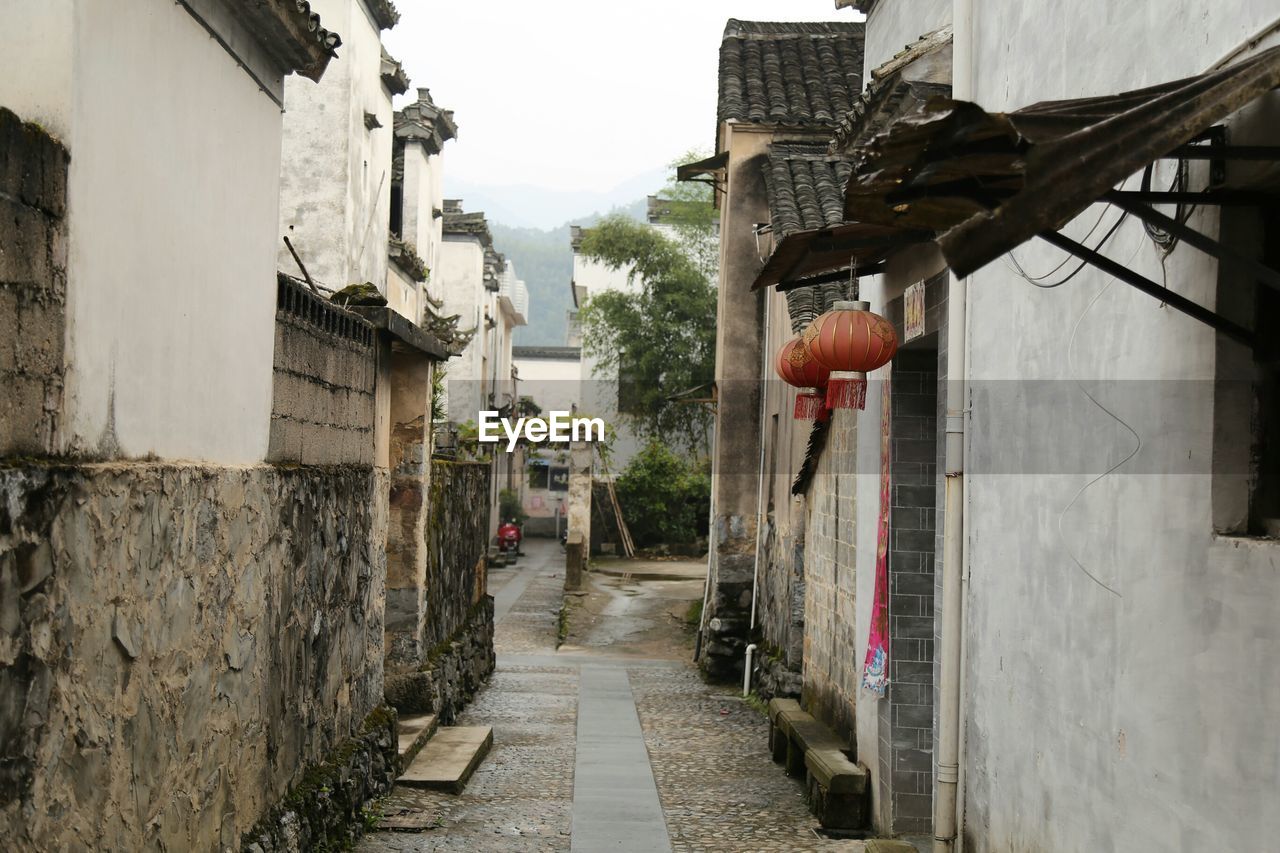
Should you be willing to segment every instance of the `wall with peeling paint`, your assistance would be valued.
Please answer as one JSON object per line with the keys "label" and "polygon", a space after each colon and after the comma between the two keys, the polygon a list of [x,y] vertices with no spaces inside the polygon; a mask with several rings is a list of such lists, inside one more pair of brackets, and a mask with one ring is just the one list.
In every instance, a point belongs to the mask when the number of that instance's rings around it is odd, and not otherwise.
{"label": "wall with peeling paint", "polygon": [[335,746],[352,735],[382,699],[383,588],[387,482],[385,473],[349,468],[225,469],[157,464],[76,465],[0,469],[0,820],[0,836],[17,849],[208,849],[229,847]]}

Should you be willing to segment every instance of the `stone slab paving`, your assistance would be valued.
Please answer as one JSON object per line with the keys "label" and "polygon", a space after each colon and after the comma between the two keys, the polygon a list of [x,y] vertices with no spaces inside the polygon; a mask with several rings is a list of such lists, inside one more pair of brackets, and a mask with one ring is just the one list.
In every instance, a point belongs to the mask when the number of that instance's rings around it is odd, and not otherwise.
{"label": "stone slab paving", "polygon": [[802,784],[787,777],[768,755],[767,719],[729,690],[705,685],[691,667],[631,669],[631,683],[655,778],[660,792],[674,851],[864,851],[863,842],[820,838],[814,831],[817,825],[804,802]]}
{"label": "stone slab paving", "polygon": [[[563,555],[557,543],[534,541],[517,566],[493,570],[488,581],[500,605],[495,636],[498,658],[495,675],[459,719],[457,724],[493,726],[493,749],[460,796],[398,787],[378,805],[386,816],[398,816],[404,825],[433,827],[419,832],[378,831],[365,837],[356,849],[367,852],[444,850],[517,851],[673,850],[678,851],[864,851],[864,843],[818,838],[799,783],[786,777],[767,755],[767,720],[728,689],[704,685],[687,660],[687,648],[679,637],[672,640],[669,656],[629,657],[602,649],[555,652],[563,577]],[[617,753],[604,736],[610,733],[618,740]],[[655,617],[656,631],[670,631]],[[628,801],[619,805],[610,788]],[[575,790],[575,769],[582,784]]]}

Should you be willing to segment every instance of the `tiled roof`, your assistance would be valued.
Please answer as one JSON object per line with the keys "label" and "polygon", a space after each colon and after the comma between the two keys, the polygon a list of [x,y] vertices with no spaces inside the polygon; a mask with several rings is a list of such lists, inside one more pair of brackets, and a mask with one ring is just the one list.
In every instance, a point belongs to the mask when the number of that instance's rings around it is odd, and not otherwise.
{"label": "tiled roof", "polygon": [[458,128],[452,110],[443,109],[434,103],[428,88],[420,86],[417,90],[417,100],[395,113],[394,120],[394,135],[397,140],[415,140],[421,142],[433,155],[442,152],[444,143],[456,137]]}
{"label": "tiled roof", "polygon": [[720,52],[718,119],[792,127],[830,127],[851,108],[861,90],[864,26],[861,22],[800,23],[749,22],[730,19],[724,32]]}
{"label": "tiled roof", "polygon": [[235,14],[257,38],[264,50],[273,61],[287,72],[293,71],[314,81],[319,81],[330,59],[336,56],[337,48],[343,43],[340,35],[322,26],[320,16],[312,12],[310,4],[307,0],[269,0],[265,2],[236,4]]}
{"label": "tiled roof", "polygon": [[568,346],[515,346],[512,350],[512,358],[548,360],[577,361],[581,356],[581,348]]}
{"label": "tiled roof", "polygon": [[399,22],[400,15],[394,4],[388,0],[367,0],[368,6],[379,29],[383,30],[392,28]]}
{"label": "tiled roof", "polygon": [[442,230],[444,234],[465,235],[473,235],[479,238],[481,244],[492,254],[492,237],[484,212],[464,212],[461,207],[461,200],[455,199],[444,199]]}
{"label": "tiled roof", "polygon": [[834,226],[844,222],[844,199],[845,187],[852,169],[848,161],[829,154],[824,146],[791,144],[773,144],[764,167],[764,176],[775,240],[795,232]]}
{"label": "tiled roof", "polygon": [[410,82],[401,62],[390,55],[384,47],[381,53],[381,65],[380,72],[383,83],[393,95],[404,94],[408,89]]}

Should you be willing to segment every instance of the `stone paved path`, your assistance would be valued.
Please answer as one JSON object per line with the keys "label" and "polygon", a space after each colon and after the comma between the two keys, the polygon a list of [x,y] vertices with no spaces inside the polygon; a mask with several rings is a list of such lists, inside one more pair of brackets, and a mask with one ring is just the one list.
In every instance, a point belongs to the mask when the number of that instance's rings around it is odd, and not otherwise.
{"label": "stone paved path", "polygon": [[589,611],[591,601],[622,602],[641,633],[617,635],[617,620],[601,619],[601,631],[585,629],[558,653],[556,649],[564,556],[555,542],[532,541],[517,567],[493,570],[489,581],[496,600],[498,666],[489,684],[461,716],[459,725],[493,725],[494,747],[461,796],[399,788],[378,805],[385,814],[408,813],[431,827],[419,832],[377,832],[365,837],[357,849],[364,852],[453,850],[500,851],[863,851],[862,843],[818,838],[797,782],[786,777],[768,757],[766,720],[728,689],[704,685],[688,660],[682,629],[662,608],[672,602],[649,598],[644,582],[591,575],[595,592],[573,610]]}

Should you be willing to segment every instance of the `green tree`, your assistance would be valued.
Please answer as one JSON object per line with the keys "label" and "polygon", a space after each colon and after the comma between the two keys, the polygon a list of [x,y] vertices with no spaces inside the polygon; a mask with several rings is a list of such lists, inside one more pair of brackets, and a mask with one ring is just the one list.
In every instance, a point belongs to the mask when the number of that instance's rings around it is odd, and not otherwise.
{"label": "green tree", "polygon": [[707,188],[683,189],[681,184],[668,187],[681,197],[671,200],[675,238],[620,214],[607,217],[584,235],[581,253],[613,269],[626,269],[638,292],[607,291],[589,296],[581,311],[584,351],[597,359],[596,376],[619,376],[627,401],[626,412],[639,434],[652,441],[671,441],[699,453],[707,447],[712,416],[704,405],[670,400],[671,395],[711,383],[714,379],[716,299],[715,276],[716,217]]}
{"label": "green tree", "polygon": [[705,459],[693,461],[675,454],[663,443],[651,442],[632,459],[625,472],[618,477],[615,486],[624,515],[633,538],[640,547],[648,547],[663,544],[681,544],[694,542],[695,538],[706,533],[707,509],[710,499],[709,461]]}

